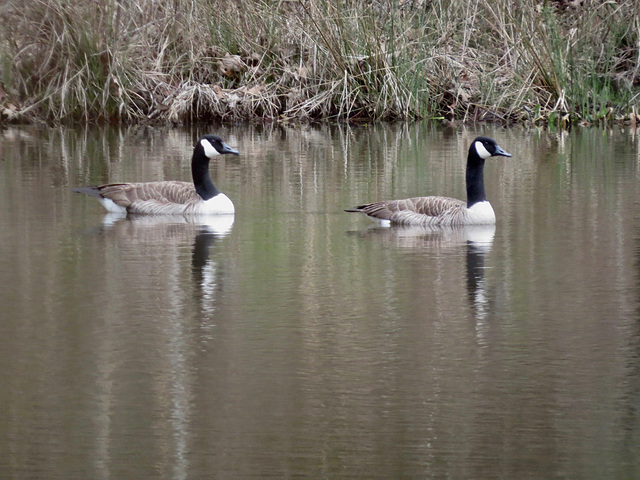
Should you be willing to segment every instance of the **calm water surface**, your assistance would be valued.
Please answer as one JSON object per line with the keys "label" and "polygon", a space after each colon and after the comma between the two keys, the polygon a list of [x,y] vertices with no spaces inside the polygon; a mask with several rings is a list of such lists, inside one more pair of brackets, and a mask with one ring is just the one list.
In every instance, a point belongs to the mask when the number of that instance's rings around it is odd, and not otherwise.
{"label": "calm water surface", "polygon": [[[580,130],[566,134],[490,128],[444,131],[418,124],[409,126],[264,128],[247,127],[189,130],[133,128],[124,130],[11,128],[0,131],[0,478],[295,478],[636,478],[640,476],[640,174],[640,138],[626,130]],[[188,222],[183,219],[109,218],[95,199],[72,193],[72,187],[109,182],[190,178],[189,161],[195,138],[213,130],[242,152],[241,157],[222,157],[211,167],[213,181],[235,201],[237,212],[232,222]],[[495,228],[433,231],[376,228],[364,218],[341,210],[365,201],[430,194],[464,197],[464,163],[468,144],[477,133],[493,136],[514,157],[488,160],[485,172],[488,195],[499,219]]]}

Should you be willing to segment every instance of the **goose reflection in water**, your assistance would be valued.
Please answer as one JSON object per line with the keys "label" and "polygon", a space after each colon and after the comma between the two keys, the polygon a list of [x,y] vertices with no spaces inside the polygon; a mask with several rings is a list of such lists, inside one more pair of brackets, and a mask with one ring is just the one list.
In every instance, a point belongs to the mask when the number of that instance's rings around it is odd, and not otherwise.
{"label": "goose reflection in water", "polygon": [[150,215],[130,215],[119,213],[111,213],[104,215],[103,222],[103,226],[114,226],[117,222],[122,227],[128,223],[130,232],[137,227],[149,228],[151,233],[155,226],[157,234],[171,225],[186,225],[195,227],[199,227],[203,230],[217,237],[223,237],[230,233],[232,229],[235,217],[233,214],[217,215],[190,215],[186,216],[176,215],[170,216],[160,215],[156,216]]}
{"label": "goose reflection in water", "polygon": [[357,235],[374,237],[387,245],[414,252],[433,254],[439,257],[446,257],[455,258],[456,254],[463,252],[465,256],[467,297],[474,316],[476,336],[478,342],[483,343],[487,328],[486,319],[490,312],[490,306],[485,277],[485,257],[491,251],[495,234],[495,225],[477,225],[475,226],[441,227],[389,227],[370,226],[364,231],[351,232]]}
{"label": "goose reflection in water", "polygon": [[[168,284],[166,290],[168,297],[184,289],[180,277],[181,256],[186,246],[191,246],[191,271],[193,282],[193,294],[201,312],[212,313],[215,309],[215,302],[217,291],[220,287],[218,262],[211,259],[211,248],[232,231],[235,215],[170,216],[130,215],[113,213],[105,215],[102,224],[101,231],[123,241],[117,244],[121,256],[130,254],[132,261],[139,265],[122,281],[131,281],[130,288],[134,290],[143,284],[145,276],[152,275],[162,283]],[[185,299],[175,299],[175,302],[181,303]]]}
{"label": "goose reflection in water", "polygon": [[205,230],[201,230],[195,235],[192,257],[192,276],[194,285],[198,285],[200,289],[195,291],[199,297],[202,312],[212,314],[215,310],[215,302],[217,290],[219,287],[218,263],[210,259],[210,250],[212,245],[221,237]]}
{"label": "goose reflection in water", "polygon": [[427,248],[431,252],[435,248],[444,251],[457,249],[464,245],[471,244],[490,251],[495,233],[495,225],[444,226],[425,227],[419,226],[395,226],[391,228],[371,225],[363,231],[359,230],[350,232],[355,235],[366,236],[373,236],[383,241],[387,244],[393,244],[399,248],[421,250]]}
{"label": "goose reflection in water", "polygon": [[495,229],[489,235],[485,235],[478,237],[471,237],[467,239],[466,250],[467,295],[475,316],[476,339],[483,343],[486,336],[487,327],[486,323],[487,317],[490,312],[489,296],[487,292],[487,287],[485,279],[485,257],[491,251]]}

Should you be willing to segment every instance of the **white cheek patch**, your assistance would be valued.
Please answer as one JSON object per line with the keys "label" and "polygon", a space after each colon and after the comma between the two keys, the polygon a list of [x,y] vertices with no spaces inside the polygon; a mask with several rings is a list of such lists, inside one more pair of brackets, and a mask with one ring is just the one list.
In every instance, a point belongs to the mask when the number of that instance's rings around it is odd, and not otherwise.
{"label": "white cheek patch", "polygon": [[219,153],[211,143],[206,139],[202,139],[201,142],[200,142],[204,149],[205,155],[209,158],[211,158],[217,155],[219,155]]}
{"label": "white cheek patch", "polygon": [[489,152],[480,141],[476,141],[475,144],[475,148],[477,153],[482,159],[486,159],[492,156]]}

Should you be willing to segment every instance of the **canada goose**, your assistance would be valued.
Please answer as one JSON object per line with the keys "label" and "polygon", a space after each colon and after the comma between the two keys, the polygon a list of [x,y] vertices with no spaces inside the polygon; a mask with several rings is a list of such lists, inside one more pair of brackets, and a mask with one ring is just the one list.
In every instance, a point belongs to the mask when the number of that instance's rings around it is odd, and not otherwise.
{"label": "canada goose", "polygon": [[199,139],[194,148],[191,165],[193,183],[180,181],[163,181],[139,183],[117,183],[73,189],[75,192],[88,194],[97,197],[109,212],[123,214],[174,215],[191,215],[234,214],[233,202],[213,184],[209,172],[209,163],[212,158],[220,154],[230,154],[239,155],[238,151],[230,147],[217,135],[205,135]]}
{"label": "canada goose", "polygon": [[384,225],[429,226],[479,225],[486,224],[495,224],[496,218],[492,207],[486,199],[483,176],[484,163],[487,158],[494,156],[500,156],[511,157],[511,154],[502,149],[493,139],[478,136],[471,144],[467,158],[466,179],[467,201],[441,196],[415,197],[401,200],[385,201],[361,205],[344,211],[351,212],[361,212]]}

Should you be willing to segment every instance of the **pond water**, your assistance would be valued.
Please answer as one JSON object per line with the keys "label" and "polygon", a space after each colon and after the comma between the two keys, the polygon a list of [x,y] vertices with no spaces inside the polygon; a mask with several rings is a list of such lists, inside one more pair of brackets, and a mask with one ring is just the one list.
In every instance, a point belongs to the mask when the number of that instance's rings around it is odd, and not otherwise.
{"label": "pond water", "polygon": [[[640,140],[634,132],[618,128],[557,133],[487,126],[452,130],[413,125],[287,127],[257,126],[181,129],[74,129],[10,128],[0,131],[0,472],[1,478],[292,478],[639,478],[640,466]],[[210,167],[214,181],[237,205],[234,221],[203,223],[175,219],[110,218],[95,199],[71,192],[73,187],[109,182],[190,179],[190,156],[195,139],[202,133],[218,133],[242,155],[221,157]],[[377,227],[362,216],[342,211],[367,201],[433,194],[465,198],[464,167],[469,142],[478,134],[492,136],[514,157],[489,159],[485,171],[487,194],[498,216],[495,228],[432,231]]]}

